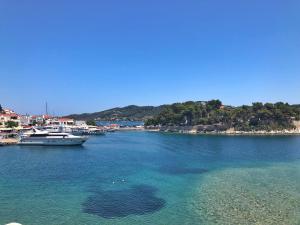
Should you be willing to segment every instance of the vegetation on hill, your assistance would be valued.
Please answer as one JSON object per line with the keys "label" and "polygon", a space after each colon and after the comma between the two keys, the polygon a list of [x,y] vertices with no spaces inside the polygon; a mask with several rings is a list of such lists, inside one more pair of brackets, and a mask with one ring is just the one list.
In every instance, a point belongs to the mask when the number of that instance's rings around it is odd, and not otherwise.
{"label": "vegetation on hill", "polygon": [[222,124],[229,128],[235,128],[235,130],[245,131],[266,130],[268,131],[273,130],[277,130],[290,129],[294,128],[293,120],[300,120],[300,105],[290,105],[286,103],[279,102],[274,104],[270,103],[263,104],[259,102],[251,104],[253,106],[248,106],[244,105],[239,107],[223,106],[221,100],[213,100],[206,102],[196,102],[190,101],[182,103],[176,103],[171,105],[165,106],[163,110],[157,115],[147,120],[145,124],[146,126],[157,125],[167,126],[174,125],[181,126],[185,125],[189,126],[194,125],[203,125]]}
{"label": "vegetation on hill", "polygon": [[126,107],[120,108],[115,108],[99,112],[92,113],[76,114],[70,115],[66,117],[72,118],[78,120],[97,120],[108,121],[119,120],[140,121],[144,121],[157,115],[163,110],[165,106],[160,106],[156,107],[152,106],[139,106],[131,105]]}
{"label": "vegetation on hill", "polygon": [[106,120],[111,121],[118,120],[141,121],[145,121],[146,126],[160,125],[163,126],[173,126],[214,125],[218,124],[228,128],[233,128],[240,131],[275,130],[291,129],[294,128],[293,120],[300,120],[300,105],[290,105],[286,103],[279,102],[274,104],[270,103],[265,104],[258,102],[254,103],[250,106],[245,105],[237,107],[228,106],[224,106],[220,100],[212,100],[207,102],[201,101],[190,101],[182,103],[177,103],[169,105],[164,105],[156,107],[150,106],[137,106],[133,105],[121,108],[116,108],[94,113],[76,114],[67,116],[74,119],[79,120],[93,121],[94,120]]}
{"label": "vegetation on hill", "polygon": [[97,125],[95,120],[89,120],[85,122],[87,123],[85,124],[92,126],[96,126]]}

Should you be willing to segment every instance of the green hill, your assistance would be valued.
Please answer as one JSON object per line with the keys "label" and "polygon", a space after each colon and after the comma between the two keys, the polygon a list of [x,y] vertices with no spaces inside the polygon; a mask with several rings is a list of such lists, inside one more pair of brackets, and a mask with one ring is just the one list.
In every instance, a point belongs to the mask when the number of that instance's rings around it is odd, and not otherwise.
{"label": "green hill", "polygon": [[224,127],[231,128],[242,131],[263,130],[269,131],[274,130],[293,129],[294,127],[293,121],[300,120],[300,105],[290,105],[287,103],[278,102],[274,104],[270,103],[265,103],[265,104],[258,102],[254,103],[250,106],[245,105],[237,107],[223,106],[221,101],[217,100],[212,100],[207,102],[192,102],[192,101],[181,103],[176,103],[165,107],[162,112],[152,118],[147,120],[145,124],[147,126],[159,125],[164,126],[179,126],[210,125],[220,124]]}
{"label": "green hill", "polygon": [[236,107],[228,106],[224,106],[220,100],[212,100],[210,101],[190,101],[182,103],[175,103],[170,105],[152,106],[140,106],[132,105],[121,108],[115,108],[99,112],[69,115],[68,117],[78,120],[104,120],[111,121],[118,120],[141,121],[145,121],[146,126],[160,125],[163,126],[183,126],[206,125],[213,125],[218,124],[228,128],[234,128],[237,130],[245,131],[258,130],[276,130],[291,129],[294,127],[293,120],[300,120],[300,105],[290,105],[287,103],[278,102],[274,104],[270,103],[264,103],[256,102],[249,106],[244,105]]}
{"label": "green hill", "polygon": [[92,113],[74,114],[66,116],[77,120],[106,120],[110,121],[115,120],[121,120],[140,121],[144,121],[148,119],[152,118],[158,115],[166,106],[164,105],[156,107],[152,106],[140,106],[132,105],[120,108],[118,107],[103,111]]}

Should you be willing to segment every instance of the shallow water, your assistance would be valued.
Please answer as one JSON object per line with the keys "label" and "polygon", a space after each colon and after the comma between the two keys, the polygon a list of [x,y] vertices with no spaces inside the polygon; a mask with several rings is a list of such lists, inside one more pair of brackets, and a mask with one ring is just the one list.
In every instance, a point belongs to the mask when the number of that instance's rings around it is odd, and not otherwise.
{"label": "shallow water", "polygon": [[140,132],[118,132],[99,137],[92,137],[81,147],[46,147],[12,146],[0,148],[0,224],[16,221],[25,225],[47,224],[51,225],[104,224],[236,224],[300,224],[300,137],[289,136],[281,137],[238,137],[216,136],[197,136]]}

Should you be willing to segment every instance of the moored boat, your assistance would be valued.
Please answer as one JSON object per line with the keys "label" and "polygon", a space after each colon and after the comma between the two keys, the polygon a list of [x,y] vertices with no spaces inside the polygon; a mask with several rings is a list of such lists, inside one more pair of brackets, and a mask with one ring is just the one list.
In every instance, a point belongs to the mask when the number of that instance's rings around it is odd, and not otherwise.
{"label": "moored boat", "polygon": [[20,140],[19,145],[36,145],[55,146],[53,145],[62,146],[81,145],[89,138],[82,136],[76,136],[69,133],[51,132],[45,131],[41,131],[33,128],[33,132],[21,135],[21,139]]}

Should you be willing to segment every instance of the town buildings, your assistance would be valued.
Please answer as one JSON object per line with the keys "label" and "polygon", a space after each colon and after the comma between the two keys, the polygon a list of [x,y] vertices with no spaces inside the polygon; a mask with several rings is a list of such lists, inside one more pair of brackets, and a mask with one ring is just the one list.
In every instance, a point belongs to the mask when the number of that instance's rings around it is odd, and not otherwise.
{"label": "town buildings", "polygon": [[0,114],[0,128],[4,128],[10,125],[7,123],[11,122],[16,123],[14,124],[18,126],[21,124],[20,120],[20,116],[18,114],[11,110],[7,109],[3,109],[2,113],[1,111]]}

